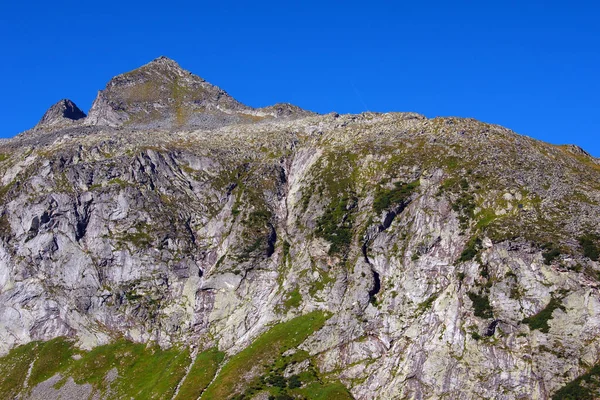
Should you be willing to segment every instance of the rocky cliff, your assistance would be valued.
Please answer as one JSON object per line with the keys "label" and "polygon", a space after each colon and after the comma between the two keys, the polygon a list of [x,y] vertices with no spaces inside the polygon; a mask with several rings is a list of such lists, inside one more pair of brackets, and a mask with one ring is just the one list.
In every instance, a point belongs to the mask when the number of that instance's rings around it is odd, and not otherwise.
{"label": "rocky cliff", "polygon": [[599,396],[600,363],[600,162],[575,146],[554,146],[472,119],[424,117],[413,113],[317,115],[286,104],[259,109],[248,107],[164,57],[113,79],[98,96],[87,118],[70,100],[52,108],[36,128],[0,143],[0,352],[0,392],[2,398],[39,399],[63,398],[258,399],[467,399],[594,398]]}

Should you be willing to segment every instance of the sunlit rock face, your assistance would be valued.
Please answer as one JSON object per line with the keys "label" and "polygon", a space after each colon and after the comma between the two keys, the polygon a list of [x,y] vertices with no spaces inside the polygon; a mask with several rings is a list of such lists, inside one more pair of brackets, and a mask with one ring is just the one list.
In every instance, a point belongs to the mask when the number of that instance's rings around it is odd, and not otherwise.
{"label": "sunlit rock face", "polygon": [[[98,379],[84,379],[82,364],[93,348],[114,350],[117,340],[161,346],[151,354],[181,354],[170,385],[137,392],[155,398],[173,398],[187,392],[196,359],[216,348],[209,381],[196,384],[195,398],[264,397],[274,393],[310,398],[328,389],[345,399],[550,398],[578,385],[576,378],[591,371],[600,359],[599,247],[600,171],[599,161],[575,146],[552,146],[473,119],[428,118],[412,113],[318,115],[285,103],[260,109],[248,107],[164,56],[138,69],[113,78],[99,94],[87,117],[68,99],[52,107],[36,127],[0,144],[0,351],[8,357],[0,361],[0,369],[22,364],[25,372],[16,385],[0,378],[0,393],[29,398],[119,398],[129,393],[118,383],[127,379],[126,363],[107,365]],[[35,359],[44,359],[43,345],[34,345],[32,360],[10,356],[29,343],[67,337],[65,364],[56,363],[46,379],[36,378]],[[242,365],[249,365],[232,385],[226,379]],[[139,349],[122,353],[150,358]]]}

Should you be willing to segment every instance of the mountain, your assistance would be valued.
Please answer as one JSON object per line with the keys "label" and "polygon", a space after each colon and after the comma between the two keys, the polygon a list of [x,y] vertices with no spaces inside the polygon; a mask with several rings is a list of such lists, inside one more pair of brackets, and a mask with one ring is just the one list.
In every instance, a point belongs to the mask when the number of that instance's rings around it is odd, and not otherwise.
{"label": "mountain", "polygon": [[24,399],[126,398],[185,399],[452,399],[597,398],[600,394],[600,162],[578,147],[546,144],[495,125],[464,118],[429,118],[413,113],[314,114],[285,103],[261,109],[248,107],[164,57],[111,80],[84,119],[69,101],[48,114],[36,128],[0,143],[0,376],[0,397]]}

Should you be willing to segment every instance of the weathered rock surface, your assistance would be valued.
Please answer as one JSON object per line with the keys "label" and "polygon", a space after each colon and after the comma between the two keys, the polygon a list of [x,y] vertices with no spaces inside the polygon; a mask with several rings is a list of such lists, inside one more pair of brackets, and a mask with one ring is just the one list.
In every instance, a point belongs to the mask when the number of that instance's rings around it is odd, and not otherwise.
{"label": "weathered rock surface", "polygon": [[[544,399],[600,362],[600,266],[591,249],[599,245],[600,173],[596,159],[572,148],[546,144],[476,120],[453,118],[428,119],[415,113],[315,115],[286,104],[258,110],[244,106],[219,89],[181,69],[175,62],[162,57],[135,71],[114,78],[99,95],[83,125],[33,135],[26,133],[1,145],[0,290],[0,351],[6,353],[20,344],[64,336],[74,338],[83,350],[109,343],[117,337],[169,346],[217,347],[233,357],[274,324],[320,309],[331,317],[298,347],[310,358],[284,370],[287,378],[314,364],[321,375],[341,381],[356,399],[519,398]],[[89,387],[70,382],[62,390],[98,395]],[[31,398],[41,398],[41,386],[30,392]],[[50,397],[58,390],[46,384]]]}
{"label": "weathered rock surface", "polygon": [[278,105],[260,109],[253,109],[238,102],[224,91],[190,72],[183,69],[174,61],[166,57],[162,56],[135,70],[113,78],[99,94],[93,104],[86,121],[87,124],[117,127],[125,125],[148,129],[180,129],[185,127],[214,128],[233,123],[253,122],[268,117],[287,117],[299,115],[307,115],[311,113],[290,105]]}
{"label": "weathered rock surface", "polygon": [[63,126],[71,124],[86,117],[86,114],[77,107],[71,100],[63,99],[48,109],[36,127],[38,128]]}

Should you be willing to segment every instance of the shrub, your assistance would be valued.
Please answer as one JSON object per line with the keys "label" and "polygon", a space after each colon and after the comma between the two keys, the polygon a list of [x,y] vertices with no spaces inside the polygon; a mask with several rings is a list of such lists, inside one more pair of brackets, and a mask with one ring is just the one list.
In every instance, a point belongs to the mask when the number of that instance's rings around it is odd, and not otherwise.
{"label": "shrub", "polygon": [[419,181],[417,180],[412,182],[403,184],[398,182],[395,183],[395,187],[392,189],[387,190],[387,189],[378,188],[375,194],[375,198],[373,204],[374,211],[379,214],[383,211],[400,204],[405,203],[414,191],[419,185]]}
{"label": "shrub", "polygon": [[595,365],[590,371],[574,380],[556,392],[552,397],[553,400],[592,400],[597,399],[597,394],[600,387],[600,365]]}
{"label": "shrub", "polygon": [[457,200],[453,203],[452,208],[455,212],[459,213],[459,221],[461,229],[465,230],[468,226],[469,220],[474,217],[474,211],[476,207],[475,198],[473,195],[467,192],[463,192]]}
{"label": "shrub", "polygon": [[299,376],[297,375],[292,375],[288,380],[288,387],[291,389],[299,388],[302,386],[302,382]]}
{"label": "shrub", "polygon": [[459,258],[459,261],[462,262],[469,261],[476,257],[481,249],[482,241],[479,237],[475,236],[468,241],[466,245]]}
{"label": "shrub", "polygon": [[598,261],[600,258],[600,250],[597,243],[600,238],[596,235],[591,234],[587,234],[582,236],[578,239],[579,243],[583,250],[584,256],[594,261]]}
{"label": "shrub", "polygon": [[523,323],[525,323],[529,326],[531,330],[537,329],[544,333],[548,333],[549,329],[548,321],[552,318],[552,313],[558,308],[565,310],[561,303],[559,299],[552,298],[546,307],[538,313],[530,317],[523,319]]}
{"label": "shrub", "polygon": [[493,317],[493,310],[489,302],[489,297],[485,294],[480,295],[476,293],[472,292],[468,292],[467,294],[473,304],[475,316],[482,318],[488,319]]}
{"label": "shrub", "polygon": [[543,247],[546,251],[542,253],[543,258],[546,265],[550,265],[553,260],[559,257],[561,253],[560,250],[555,244],[551,243],[546,243]]}
{"label": "shrub", "polygon": [[266,379],[266,382],[270,385],[275,387],[282,388],[282,389],[287,387],[287,382],[285,378],[281,375],[279,374],[275,374],[270,376]]}
{"label": "shrub", "polygon": [[325,239],[331,243],[329,254],[332,255],[345,252],[349,246],[352,240],[353,216],[353,211],[349,205],[351,201],[355,202],[356,200],[345,195],[340,198],[332,200],[322,216],[318,220],[316,234]]}

